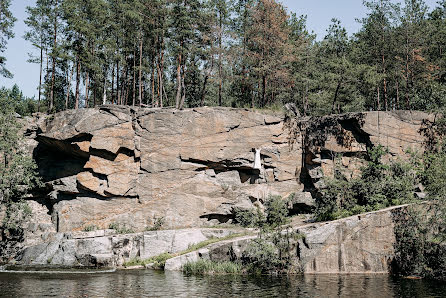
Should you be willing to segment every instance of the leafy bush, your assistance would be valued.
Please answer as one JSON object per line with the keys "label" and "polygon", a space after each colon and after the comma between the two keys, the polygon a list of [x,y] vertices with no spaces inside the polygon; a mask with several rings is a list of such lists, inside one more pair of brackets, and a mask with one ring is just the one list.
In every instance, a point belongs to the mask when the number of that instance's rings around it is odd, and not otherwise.
{"label": "leafy bush", "polygon": [[272,242],[265,239],[258,238],[250,242],[247,248],[243,253],[242,257],[244,264],[249,265],[249,271],[254,272],[262,273],[266,272],[275,271],[281,265],[281,261],[279,257],[279,251],[277,247]]}
{"label": "leafy bush", "polygon": [[37,174],[37,166],[30,155],[25,149],[26,147],[20,132],[21,126],[16,117],[14,107],[14,103],[11,99],[7,90],[2,88],[0,91],[0,187],[0,208],[4,208],[6,213],[1,224],[0,229],[8,232],[3,240],[12,240],[8,237],[14,238],[14,241],[23,241],[23,226],[31,214],[32,210],[24,199],[30,192],[34,188],[41,185],[41,181]]}
{"label": "leafy bush", "polygon": [[396,216],[396,223],[395,227],[396,243],[395,248],[396,254],[394,270],[401,275],[410,276],[417,276],[437,279],[446,280],[446,217],[444,201],[437,201],[429,204],[417,205],[411,206],[405,210],[400,211]]}
{"label": "leafy bush", "polygon": [[249,228],[253,228],[261,226],[266,219],[263,213],[259,208],[251,209],[234,208],[233,212],[235,215],[235,222],[240,224],[243,227]]}
{"label": "leafy bush", "polygon": [[396,205],[403,204],[415,201],[414,192],[414,186],[419,183],[419,178],[417,174],[418,166],[414,161],[408,162],[395,161],[385,165],[381,160],[383,156],[387,152],[382,146],[378,146],[368,151],[369,160],[366,165],[361,170],[361,176],[348,180],[337,171],[334,179],[326,179],[326,188],[322,190],[322,195],[317,199],[316,218],[320,221],[333,220],[365,212],[373,211]]}
{"label": "leafy bush", "polygon": [[263,226],[273,229],[281,228],[284,225],[289,223],[288,214],[289,216],[288,204],[287,200],[285,200],[278,196],[272,196],[265,202],[266,212],[266,224]]}
{"label": "leafy bush", "polygon": [[249,243],[247,248],[243,253],[242,257],[243,263],[249,267],[249,271],[257,273],[262,273],[282,270],[286,268],[289,260],[289,253],[291,236],[287,228],[284,234],[284,226],[289,223],[289,218],[288,201],[276,196],[270,196],[265,203],[265,213],[261,213],[259,209],[255,212],[251,211],[251,217],[255,219],[249,222],[250,214],[247,210],[240,217],[254,227],[259,228],[259,238],[254,240]]}
{"label": "leafy bush", "polygon": [[163,217],[157,217],[155,216],[153,220],[153,222],[154,222],[152,227],[149,227],[145,230],[150,231],[156,231],[161,229],[165,222],[165,218]]}
{"label": "leafy bush", "polygon": [[134,230],[129,227],[128,228],[126,224],[118,223],[112,223],[109,225],[109,229],[111,229],[115,230],[116,233],[121,234],[129,234],[134,233]]}
{"label": "leafy bush", "polygon": [[419,174],[431,200],[425,204],[411,206],[395,215],[396,222],[395,231],[397,241],[396,250],[395,270],[402,275],[413,275],[430,278],[446,280],[446,166],[446,156],[445,147],[440,144],[436,151],[426,153]]}
{"label": "leafy bush", "polygon": [[94,231],[98,230],[98,227],[95,225],[88,225],[84,227],[83,231],[88,232]]}
{"label": "leafy bush", "polygon": [[186,263],[183,267],[183,272],[186,274],[204,275],[205,274],[239,274],[243,272],[243,268],[241,264],[232,262],[215,262],[208,260],[200,259],[199,261]]}
{"label": "leafy bush", "polygon": [[244,227],[255,228],[260,228],[264,230],[269,230],[277,228],[283,226],[289,222],[288,213],[289,215],[288,205],[288,201],[283,199],[279,196],[270,196],[265,202],[265,210],[263,213],[258,207],[254,209],[250,209],[234,208],[235,220],[239,224]]}
{"label": "leafy bush", "polygon": [[32,210],[26,201],[22,200],[18,202],[11,202],[7,204],[5,217],[3,218],[2,227],[3,229],[11,231],[15,231],[21,233],[22,226],[25,221],[31,216]]}
{"label": "leafy bush", "polygon": [[446,200],[446,146],[438,152],[431,152],[426,154],[424,158],[424,170],[422,174],[422,179],[425,186],[426,184],[426,191],[434,198],[439,199]]}

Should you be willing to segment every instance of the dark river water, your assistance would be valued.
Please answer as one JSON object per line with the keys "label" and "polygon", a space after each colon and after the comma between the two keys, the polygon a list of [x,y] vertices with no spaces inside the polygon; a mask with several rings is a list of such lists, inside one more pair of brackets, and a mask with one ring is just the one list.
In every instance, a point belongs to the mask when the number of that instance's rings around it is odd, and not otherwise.
{"label": "dark river water", "polygon": [[214,276],[199,277],[195,276],[186,276],[178,272],[163,272],[142,270],[140,271],[119,271],[112,273],[82,274],[32,274],[0,273],[0,296],[5,297],[381,297],[446,297],[446,283],[418,280],[408,280],[382,275],[315,275],[282,277]]}

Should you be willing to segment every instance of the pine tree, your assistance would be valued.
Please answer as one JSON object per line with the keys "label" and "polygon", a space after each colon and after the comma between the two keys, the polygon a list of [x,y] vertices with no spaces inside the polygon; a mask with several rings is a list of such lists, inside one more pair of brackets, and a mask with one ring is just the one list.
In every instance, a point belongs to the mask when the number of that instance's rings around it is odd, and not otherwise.
{"label": "pine tree", "polygon": [[252,66],[253,74],[258,80],[258,84],[261,94],[259,97],[259,105],[263,107],[273,101],[275,88],[289,84],[290,79],[287,64],[291,63],[293,57],[288,43],[290,32],[287,22],[288,17],[283,6],[273,0],[260,0],[253,9],[252,14],[252,23],[247,32],[247,55]]}
{"label": "pine tree", "polygon": [[[16,20],[9,9],[12,0],[1,0],[0,3],[0,54],[6,50],[7,40],[14,37],[14,33],[13,33],[12,29]],[[13,74],[5,68],[6,58],[0,55],[0,75],[8,78],[12,78]]]}
{"label": "pine tree", "polygon": [[39,57],[34,57],[31,53],[28,61],[32,63],[39,63],[40,67],[39,77],[38,94],[38,110],[40,110],[40,106],[42,90],[42,86],[44,55],[44,49],[49,47],[49,35],[48,37],[49,29],[48,14],[47,10],[49,7],[49,0],[38,0],[35,7],[31,7],[29,6],[26,8],[28,16],[25,22],[29,29],[24,35],[24,39],[30,42],[33,46],[38,49],[40,54]]}

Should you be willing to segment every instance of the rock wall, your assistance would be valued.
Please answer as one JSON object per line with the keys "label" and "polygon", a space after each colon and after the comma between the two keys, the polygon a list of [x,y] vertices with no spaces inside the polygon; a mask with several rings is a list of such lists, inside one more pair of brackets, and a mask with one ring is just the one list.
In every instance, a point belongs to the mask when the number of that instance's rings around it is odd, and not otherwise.
{"label": "rock wall", "polygon": [[[303,190],[303,185],[297,180],[302,154],[300,148],[291,149],[288,145],[288,133],[284,126],[283,118],[244,110],[220,108],[200,108],[181,111],[171,110],[131,109],[127,107],[106,106],[95,109],[62,112],[49,119],[37,138],[39,144],[34,153],[42,175],[47,183],[54,221],[59,232],[80,230],[91,224],[105,229],[113,222],[124,222],[137,232],[153,225],[156,218],[165,218],[165,228],[191,227],[230,222],[233,217],[232,211],[235,206],[249,208],[261,203],[269,194],[285,196]],[[254,168],[255,149],[261,149],[262,168]]]}
{"label": "rock wall", "polygon": [[[387,158],[405,158],[407,149],[422,152],[432,137],[428,131],[435,119],[433,115],[420,112],[370,112],[318,117],[289,118],[282,115],[264,114],[250,110],[206,107],[179,111],[174,109],[145,109],[116,106],[102,106],[92,109],[71,110],[48,116],[39,115],[32,119],[24,119],[26,125],[27,147],[33,155],[46,186],[29,199],[34,215],[25,228],[25,242],[18,246],[7,246],[8,254],[26,247],[23,263],[46,262],[64,264],[85,259],[90,264],[97,262],[119,264],[125,259],[136,255],[147,256],[142,245],[147,237],[142,232],[154,227],[157,221],[164,219],[163,229],[191,228],[233,223],[235,207],[250,208],[263,205],[265,199],[272,194],[286,197],[295,194],[289,207],[292,215],[311,212],[320,189],[324,186],[324,178],[333,175],[334,168],[340,165],[345,176],[349,178],[359,173],[359,168],[365,162],[367,148],[380,144],[390,149]],[[392,222],[384,216],[369,215],[363,219],[300,228],[306,236],[306,242],[299,245],[299,255],[294,265],[305,272],[374,271],[384,270],[387,256],[392,254]],[[121,224],[138,233],[133,236],[91,235],[92,246],[73,234],[91,226],[105,231],[111,224]],[[368,254],[364,241],[372,242],[374,253]],[[126,242],[124,254],[120,252],[122,241]],[[232,247],[233,251],[241,251],[244,241],[236,248]],[[260,149],[260,166],[256,156]],[[65,252],[66,258],[59,251]]]}
{"label": "rock wall", "polygon": [[[358,173],[368,147],[380,144],[389,148],[389,158],[403,157],[407,149],[422,151],[427,140],[422,129],[434,121],[433,116],[420,112],[370,112],[321,117],[286,119],[281,115],[270,115],[242,109],[218,108],[200,108],[184,110],[164,109],[144,109],[115,106],[103,106],[93,109],[72,110],[59,113],[33,124],[31,148],[47,187],[39,201],[44,203],[58,232],[80,231],[91,224],[103,230],[113,223],[124,223],[137,232],[153,226],[157,219],[164,218],[166,228],[197,227],[232,222],[234,207],[249,208],[260,204],[270,195],[288,196],[294,193],[291,214],[310,212],[325,177],[333,175],[335,164],[341,162],[345,176],[350,177]],[[260,168],[255,165],[255,149],[260,149]]]}

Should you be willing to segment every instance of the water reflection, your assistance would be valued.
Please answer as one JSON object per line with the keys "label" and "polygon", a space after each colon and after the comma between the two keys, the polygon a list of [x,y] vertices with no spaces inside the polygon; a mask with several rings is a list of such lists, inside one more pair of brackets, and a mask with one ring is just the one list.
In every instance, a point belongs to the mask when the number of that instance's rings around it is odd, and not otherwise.
{"label": "water reflection", "polygon": [[48,274],[24,274],[0,273],[0,296],[5,297],[43,296],[48,297],[381,297],[443,297],[446,293],[446,285],[441,283],[415,280],[404,280],[384,275],[316,275],[281,277],[264,276],[260,277],[236,276],[208,276],[204,277],[186,276],[178,272],[143,271],[120,271],[113,273],[90,275]]}

